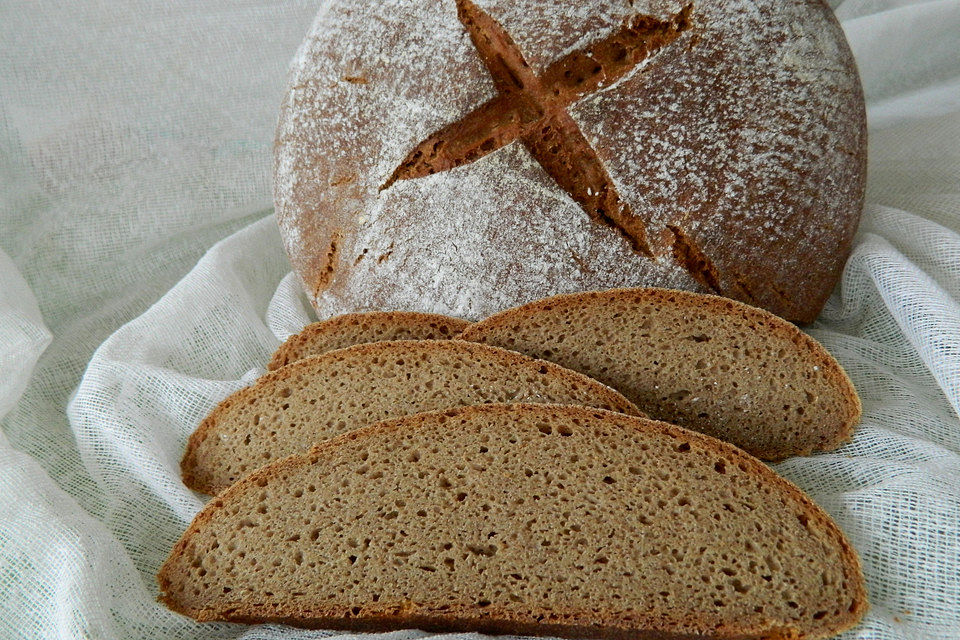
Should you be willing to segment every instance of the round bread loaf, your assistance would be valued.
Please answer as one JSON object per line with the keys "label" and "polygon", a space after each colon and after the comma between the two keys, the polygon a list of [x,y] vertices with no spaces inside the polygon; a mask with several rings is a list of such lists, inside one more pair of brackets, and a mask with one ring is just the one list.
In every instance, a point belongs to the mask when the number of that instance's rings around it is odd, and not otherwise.
{"label": "round bread loaf", "polygon": [[616,287],[655,286],[715,293],[741,300],[800,323],[814,320],[835,284],[851,245],[864,195],[866,134],[863,97],[853,58],[834,15],[822,0],[490,0],[327,1],[295,58],[278,125],[275,164],[277,216],[287,251],[313,303],[323,315],[382,308],[441,313],[472,319],[554,294]]}

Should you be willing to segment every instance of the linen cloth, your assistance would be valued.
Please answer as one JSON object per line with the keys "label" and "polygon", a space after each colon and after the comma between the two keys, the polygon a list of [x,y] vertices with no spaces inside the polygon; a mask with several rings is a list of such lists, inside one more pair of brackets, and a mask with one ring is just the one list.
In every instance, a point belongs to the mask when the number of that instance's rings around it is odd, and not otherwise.
{"label": "linen cloth", "polygon": [[[282,627],[195,623],[156,604],[155,572],[203,501],[179,482],[178,465],[187,436],[219,399],[255,380],[278,342],[312,319],[282,251],[271,209],[270,174],[273,129],[289,62],[320,2],[210,1],[7,0],[0,5],[0,549],[0,638],[304,638],[331,635]],[[852,443],[835,452],[788,460],[774,468],[810,493],[846,531],[863,560],[872,607],[863,624],[844,638],[960,639],[960,43],[960,3],[955,0],[847,0],[833,3],[857,57],[867,95],[870,130],[868,205],[843,279],[811,333],[845,365],[864,401],[864,420]],[[401,640],[426,635],[408,630],[384,635]]]}

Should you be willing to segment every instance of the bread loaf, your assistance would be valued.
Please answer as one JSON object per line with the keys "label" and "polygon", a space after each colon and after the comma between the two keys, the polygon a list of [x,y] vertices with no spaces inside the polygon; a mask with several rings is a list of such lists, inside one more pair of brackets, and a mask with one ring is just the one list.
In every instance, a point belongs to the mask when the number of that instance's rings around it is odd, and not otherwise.
{"label": "bread loaf", "polygon": [[866,136],[863,96],[853,59],[836,18],[823,0],[408,0],[387,2],[328,0],[323,5],[293,64],[276,134],[275,193],[277,216],[287,252],[312,302],[325,314],[383,308],[438,312],[472,320],[552,294],[641,285],[694,290],[737,298],[797,322],[813,321],[838,280],[863,206]]}
{"label": "bread loaf", "polygon": [[196,517],[158,574],[163,603],[200,621],[277,622],[307,627],[370,631],[412,627],[430,630],[600,638],[824,638],[855,625],[867,607],[862,576],[855,552],[832,520],[797,488],[742,451],[714,439],[666,424],[603,411],[545,405],[488,405],[407,417],[350,433],[255,472],[217,497]]}
{"label": "bread loaf", "polygon": [[466,329],[461,338],[511,349],[580,371],[620,391],[651,417],[688,427],[730,442],[759,457],[772,460],[834,448],[849,439],[862,411],[854,386],[836,360],[814,340],[793,325],[765,311],[716,296],[655,289],[623,289],[553,297],[497,314]]}
{"label": "bread loaf", "polygon": [[303,330],[290,336],[275,352],[268,366],[270,371],[304,358],[359,344],[382,341],[417,339],[427,340],[453,338],[469,326],[468,322],[442,315],[408,312],[370,312],[347,314],[307,325]]}
{"label": "bread loaf", "polygon": [[253,386],[241,390],[222,401],[191,435],[181,465],[184,482],[190,488],[210,494],[217,493],[250,472],[272,460],[308,450],[315,443],[382,420],[430,410],[485,403],[512,402],[537,402],[585,405],[636,414],[635,407],[615,391],[579,373],[495,347],[460,341],[396,341],[365,344],[298,361],[260,378]]}

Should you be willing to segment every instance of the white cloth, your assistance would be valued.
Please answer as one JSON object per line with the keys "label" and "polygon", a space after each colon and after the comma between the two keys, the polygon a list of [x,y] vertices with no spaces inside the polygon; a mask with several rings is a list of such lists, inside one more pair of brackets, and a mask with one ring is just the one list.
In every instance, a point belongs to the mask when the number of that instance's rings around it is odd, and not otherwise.
{"label": "white cloth", "polygon": [[[187,435],[218,399],[256,378],[277,342],[311,319],[280,247],[270,208],[270,149],[287,65],[319,3],[195,2],[7,0],[0,9],[0,499],[0,638],[291,638],[329,635],[286,628],[196,624],[156,604],[155,571],[202,502],[178,480],[178,463]],[[834,3],[857,56],[866,88],[871,128],[868,204],[853,255],[820,321],[809,329],[848,369],[864,401],[865,417],[853,443],[836,452],[786,461],[775,468],[809,492],[843,527],[862,557],[873,607],[863,624],[846,638],[960,639],[960,117],[960,4],[955,0],[848,0]],[[398,631],[397,640],[424,635]]]}

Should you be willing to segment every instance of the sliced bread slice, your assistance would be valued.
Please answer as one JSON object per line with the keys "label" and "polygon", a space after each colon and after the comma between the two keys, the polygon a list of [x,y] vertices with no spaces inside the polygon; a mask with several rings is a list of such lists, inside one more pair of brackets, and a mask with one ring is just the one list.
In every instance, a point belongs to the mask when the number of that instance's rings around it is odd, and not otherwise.
{"label": "sliced bread slice", "polygon": [[277,622],[306,627],[371,631],[411,627],[432,630],[606,638],[824,638],[855,625],[867,607],[863,578],[855,552],[831,518],[798,489],[732,445],[672,425],[608,412],[567,406],[518,404],[478,406],[412,416],[355,431],[259,470],[219,495],[195,518],[158,575],[163,603],[200,621]]}
{"label": "sliced bread slice", "polygon": [[181,465],[184,482],[192,489],[211,494],[219,492],[248,473],[275,459],[307,451],[312,445],[342,433],[386,419],[422,412],[475,404],[509,402],[535,402],[585,405],[634,414],[638,410],[617,392],[581,374],[499,348],[462,341],[387,341],[360,345],[301,360],[262,377],[252,386],[238,391],[221,402],[190,437]]}
{"label": "sliced bread slice", "polygon": [[837,361],[817,342],[791,324],[766,311],[721,297],[678,291],[645,288],[614,290],[557,296],[502,312],[467,328],[460,338],[508,348],[585,373],[615,388],[652,417],[691,428],[732,443],[761,458],[773,460],[835,448],[848,439],[861,415],[861,404],[852,383]]}
{"label": "sliced bread slice", "polygon": [[370,312],[341,315],[328,320],[309,324],[298,333],[292,335],[277,349],[268,365],[268,370],[274,370],[301,359],[358,344],[381,341],[431,339],[437,340],[454,338],[469,326],[469,322],[443,315],[412,312],[391,311],[387,312]]}

